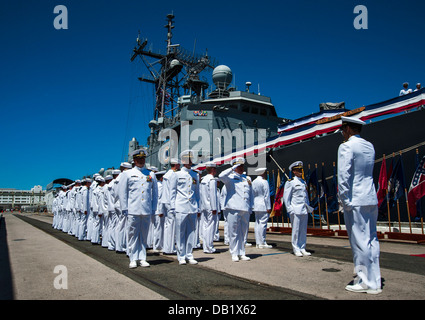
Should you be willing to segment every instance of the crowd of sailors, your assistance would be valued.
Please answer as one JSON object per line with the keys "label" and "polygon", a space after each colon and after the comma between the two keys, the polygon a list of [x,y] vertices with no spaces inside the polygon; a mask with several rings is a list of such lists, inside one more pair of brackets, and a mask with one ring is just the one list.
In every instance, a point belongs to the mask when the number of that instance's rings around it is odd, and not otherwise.
{"label": "crowd of sailors", "polygon": [[[119,169],[104,177],[95,173],[92,179],[76,180],[73,184],[63,187],[53,202],[53,227],[75,236],[80,240],[87,240],[113,251],[126,253],[130,260],[129,268],[149,267],[146,257],[147,248],[166,254],[176,254],[180,265],[198,263],[193,257],[193,249],[202,247],[204,252],[212,254],[216,251],[213,242],[218,240],[219,213],[224,215],[224,243],[229,245],[231,260],[235,262],[251,260],[245,253],[251,212],[255,215],[255,238],[257,248],[270,248],[266,241],[266,229],[271,209],[269,185],[266,176],[266,168],[258,168],[255,172],[259,175],[253,180],[245,174],[245,159],[240,157],[232,159],[230,168],[224,170],[217,176],[216,164],[212,162],[205,163],[205,173],[200,179],[200,173],[192,168],[193,151],[189,150],[182,152],[179,159],[170,159],[171,168],[167,171],[148,170],[145,165],[147,153],[143,148],[132,152],[133,164],[122,163]],[[346,286],[347,291],[377,294],[381,292],[381,280],[379,264],[379,245],[376,229],[378,211],[376,190],[372,178],[375,154],[373,145],[359,136],[364,122],[356,118],[342,117],[341,131],[345,142],[338,147],[338,196],[353,254],[354,269],[357,276],[354,283]],[[311,255],[306,249],[306,239],[308,215],[314,209],[310,207],[306,183],[302,177],[303,163],[297,160],[288,167],[294,178],[285,182],[282,199],[291,221],[292,233],[291,241],[294,255],[301,257]],[[221,190],[217,187],[218,180],[224,184]]]}

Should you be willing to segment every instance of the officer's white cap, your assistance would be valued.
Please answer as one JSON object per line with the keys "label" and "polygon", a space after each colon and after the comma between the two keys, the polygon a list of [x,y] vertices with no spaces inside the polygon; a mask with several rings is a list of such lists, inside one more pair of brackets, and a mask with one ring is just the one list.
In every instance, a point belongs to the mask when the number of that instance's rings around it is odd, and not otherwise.
{"label": "officer's white cap", "polygon": [[303,166],[303,162],[301,161],[297,161],[293,163],[289,166],[289,170],[292,171],[293,168],[302,168]]}
{"label": "officer's white cap", "polygon": [[346,117],[343,116],[341,117],[342,123],[352,123],[361,125],[365,125],[366,124],[365,122],[361,120],[356,118]]}
{"label": "officer's white cap", "polygon": [[141,148],[139,149],[138,149],[132,152],[132,154],[131,154],[133,158],[138,157],[146,157],[147,155],[147,150],[145,148]]}
{"label": "officer's white cap", "polygon": [[237,165],[241,165],[245,164],[245,159],[241,157],[236,157],[238,158],[235,158],[231,160],[231,164],[232,166]]}
{"label": "officer's white cap", "polygon": [[193,158],[194,154],[192,150],[186,150],[182,152],[181,151],[180,157],[181,159],[190,157]]}

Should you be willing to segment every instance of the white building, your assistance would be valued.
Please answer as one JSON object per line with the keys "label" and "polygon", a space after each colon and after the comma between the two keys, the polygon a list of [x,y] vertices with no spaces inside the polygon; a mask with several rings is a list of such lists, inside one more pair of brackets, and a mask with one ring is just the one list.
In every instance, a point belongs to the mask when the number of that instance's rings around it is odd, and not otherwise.
{"label": "white building", "polygon": [[27,207],[41,207],[45,206],[45,196],[46,192],[42,190],[42,186],[35,186],[30,190],[19,190],[11,188],[0,188],[0,211],[8,210],[13,209],[19,210],[24,209]]}

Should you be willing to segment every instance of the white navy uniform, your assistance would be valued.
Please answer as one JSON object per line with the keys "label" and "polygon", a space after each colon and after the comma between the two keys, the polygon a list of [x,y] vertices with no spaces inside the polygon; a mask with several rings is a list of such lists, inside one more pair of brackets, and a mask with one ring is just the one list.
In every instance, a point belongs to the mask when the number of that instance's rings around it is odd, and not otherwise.
{"label": "white navy uniform", "polygon": [[131,262],[139,260],[146,263],[146,253],[147,237],[150,225],[151,215],[155,214],[157,207],[158,192],[157,181],[154,173],[144,167],[140,168],[137,166],[129,170],[122,172],[118,186],[118,194],[122,213],[127,215],[127,228],[128,232],[127,247],[127,252]]}
{"label": "white navy uniform", "polygon": [[227,194],[226,187],[224,184],[220,192],[220,209],[223,213],[224,227],[223,226],[224,240],[224,244],[227,245],[229,244],[228,229],[228,224],[227,219],[228,211],[225,210],[226,204],[226,200]]}
{"label": "white navy uniform", "polygon": [[284,188],[284,193],[282,198],[288,213],[290,216],[292,228],[292,237],[291,241],[294,254],[300,256],[309,254],[305,251],[307,230],[308,213],[313,212],[313,208],[309,204],[309,200],[306,182],[301,178],[295,176],[293,179],[286,182]]}
{"label": "white navy uniform", "polygon": [[177,186],[177,171],[170,169],[163,177],[163,192],[161,198],[162,207],[166,216],[165,215],[164,228],[163,252],[167,254],[172,254],[176,252],[175,245],[175,211],[170,209],[170,205],[171,201],[175,202]]}
{"label": "white navy uniform", "polygon": [[375,151],[373,145],[359,136],[355,135],[350,137],[348,140],[340,145],[338,151],[338,195],[343,208],[346,227],[353,253],[355,272],[366,285],[372,289],[381,289],[381,279],[379,265],[379,254],[380,250],[376,230],[376,224],[378,212],[376,191],[373,180],[373,171],[375,156]]}
{"label": "white navy uniform", "polygon": [[162,202],[163,186],[163,182],[159,180],[157,181],[158,189],[158,205],[156,213],[154,217],[153,234],[152,247],[154,251],[159,251],[163,249],[164,235],[164,230],[165,212],[164,207]]}
{"label": "white navy uniform", "polygon": [[88,186],[83,186],[82,189],[82,194],[81,199],[82,197],[82,202],[81,207],[82,215],[80,223],[79,237],[77,238],[80,240],[87,240],[87,223],[88,217],[90,214],[90,203],[89,194],[90,196],[89,188],[86,187]]}
{"label": "white navy uniform", "polygon": [[[219,200],[217,193],[217,180],[212,174],[208,174],[202,178],[199,189],[200,195],[200,211],[203,217],[202,221],[201,230],[202,237],[203,243],[203,251],[206,253],[212,253],[216,251],[213,244],[215,232],[216,232],[218,222]],[[215,214],[212,212],[215,211]]]}
{"label": "white navy uniform", "polygon": [[252,183],[253,194],[254,198],[254,205],[252,210],[255,214],[255,229],[254,227],[256,243],[257,247],[263,246],[267,245],[266,241],[266,237],[267,223],[269,219],[269,213],[271,209],[270,193],[269,184],[262,176],[258,176]]}
{"label": "white navy uniform", "polygon": [[170,199],[170,210],[175,212],[175,218],[176,246],[177,256],[180,263],[184,263],[185,260],[193,261],[193,248],[196,244],[196,223],[197,215],[199,212],[199,174],[196,172],[183,166],[176,174],[177,183],[176,188],[176,194],[175,199]]}
{"label": "white navy uniform", "polygon": [[127,242],[127,231],[126,226],[127,216],[122,213],[121,209],[119,196],[118,191],[119,183],[122,176],[124,172],[122,172],[115,178],[113,187],[114,191],[114,197],[115,197],[114,201],[115,211],[117,217],[117,221],[115,229],[115,250],[118,252],[126,252]]}
{"label": "white navy uniform", "polygon": [[103,186],[98,185],[94,191],[93,192],[93,197],[92,201],[93,209],[92,234],[91,238],[91,242],[96,244],[100,244],[101,240],[100,236],[102,231],[102,227],[103,217],[102,219],[103,211],[102,202],[104,190],[103,191]]}
{"label": "white navy uniform", "polygon": [[229,241],[229,250],[233,261],[239,261],[239,257],[244,260],[250,259],[245,256],[245,236],[248,230],[249,224],[249,216],[252,211],[253,204],[252,181],[244,174],[240,174],[234,171],[232,167],[221,172],[218,177],[226,186],[226,197],[224,201],[224,209],[227,214],[228,231]]}

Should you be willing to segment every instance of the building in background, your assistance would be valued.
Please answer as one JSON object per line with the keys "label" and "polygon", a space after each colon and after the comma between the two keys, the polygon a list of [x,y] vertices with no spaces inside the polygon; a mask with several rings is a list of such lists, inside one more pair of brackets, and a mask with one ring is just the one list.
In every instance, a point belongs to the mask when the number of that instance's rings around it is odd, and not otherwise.
{"label": "building in background", "polygon": [[45,200],[46,191],[42,190],[42,186],[38,185],[39,186],[35,186],[30,190],[19,190],[11,188],[0,188],[0,211],[10,211],[14,210],[21,211],[44,211],[46,208],[46,198]]}

